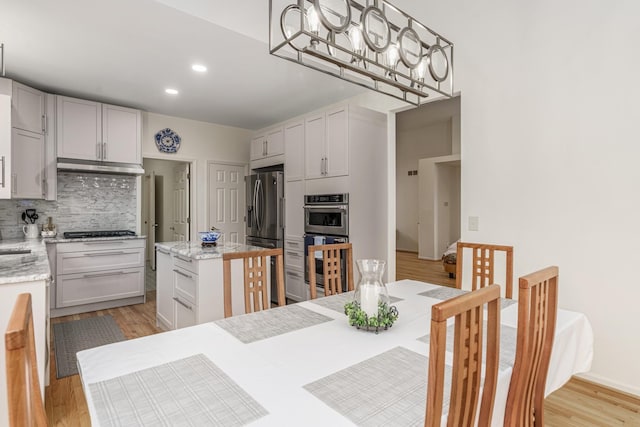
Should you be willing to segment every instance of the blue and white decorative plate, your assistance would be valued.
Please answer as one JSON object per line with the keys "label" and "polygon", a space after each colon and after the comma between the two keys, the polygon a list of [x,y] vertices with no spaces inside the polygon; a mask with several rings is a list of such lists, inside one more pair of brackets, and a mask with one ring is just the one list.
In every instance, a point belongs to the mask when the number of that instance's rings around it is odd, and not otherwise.
{"label": "blue and white decorative plate", "polygon": [[176,153],[180,146],[181,141],[181,137],[179,135],[169,128],[165,128],[156,133],[155,138],[155,142],[159,151],[167,153]]}

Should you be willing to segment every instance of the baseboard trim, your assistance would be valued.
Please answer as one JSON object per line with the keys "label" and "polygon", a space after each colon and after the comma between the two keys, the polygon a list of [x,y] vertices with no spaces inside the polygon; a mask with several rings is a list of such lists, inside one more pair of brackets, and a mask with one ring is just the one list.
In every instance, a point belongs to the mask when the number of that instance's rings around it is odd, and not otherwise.
{"label": "baseboard trim", "polygon": [[419,252],[414,250],[404,249],[396,248],[396,252],[411,253],[416,254]]}
{"label": "baseboard trim", "polygon": [[640,388],[631,387],[624,384],[618,383],[593,374],[581,374],[572,376],[574,381],[575,381],[584,383],[592,387],[604,389],[606,391],[618,394],[632,400],[635,404],[640,404]]}

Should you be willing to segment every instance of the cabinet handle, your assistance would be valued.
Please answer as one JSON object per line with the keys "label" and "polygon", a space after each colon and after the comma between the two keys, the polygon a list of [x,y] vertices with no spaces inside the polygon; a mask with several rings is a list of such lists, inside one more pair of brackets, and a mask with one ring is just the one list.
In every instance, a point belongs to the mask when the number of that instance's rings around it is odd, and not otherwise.
{"label": "cabinet handle", "polygon": [[96,158],[97,160],[101,160],[101,143],[96,143]]}
{"label": "cabinet handle", "polygon": [[119,255],[127,253],[123,251],[112,251],[110,252],[90,253],[85,253],[84,256],[91,257],[107,256],[114,255]]}
{"label": "cabinet handle", "polygon": [[328,175],[328,157],[325,157],[325,170],[324,174],[327,175]]}
{"label": "cabinet handle", "polygon": [[185,258],[179,255],[176,255],[176,258],[184,262],[188,262],[191,263],[192,261],[192,259],[190,258]]}
{"label": "cabinet handle", "polygon": [[111,241],[107,241],[89,242],[84,242],[84,245],[90,246],[95,245],[116,244],[123,244],[126,242],[114,240],[109,240]]}
{"label": "cabinet handle", "polygon": [[83,277],[86,278],[91,278],[108,276],[117,275],[122,275],[126,273],[122,271],[112,271],[110,272],[105,273],[89,274],[84,274]]}
{"label": "cabinet handle", "polygon": [[174,300],[181,305],[189,310],[193,311],[193,307],[183,302],[178,298],[177,297],[173,297]]}
{"label": "cabinet handle", "polygon": [[42,182],[42,192],[43,198],[46,198],[48,191],[48,184],[46,179],[43,179]]}
{"label": "cabinet handle", "polygon": [[2,188],[5,188],[5,162],[6,164],[5,156],[2,156],[1,159],[2,167],[1,165],[2,173],[2,184],[1,182]]}
{"label": "cabinet handle", "polygon": [[42,115],[42,131],[44,135],[46,133],[47,125],[46,115]]}
{"label": "cabinet handle", "polygon": [[287,252],[286,251],[287,255],[295,256],[299,256],[300,255],[296,252],[288,251]]}
{"label": "cabinet handle", "polygon": [[17,194],[17,173],[13,173],[12,175],[11,190],[12,194]]}
{"label": "cabinet handle", "polygon": [[286,243],[290,246],[296,246],[296,247],[300,245],[300,243],[299,242],[289,241]]}
{"label": "cabinet handle", "polygon": [[179,270],[175,269],[173,269],[174,272],[184,277],[189,279],[193,279],[193,277],[192,276],[185,273]]}
{"label": "cabinet handle", "polygon": [[171,253],[168,251],[166,251],[160,248],[156,248],[157,251],[163,254],[168,255]]}
{"label": "cabinet handle", "polygon": [[287,271],[287,275],[299,278],[301,278],[301,275],[298,273],[290,271]]}
{"label": "cabinet handle", "polygon": [[102,144],[103,148],[103,153],[102,160],[105,161],[107,160],[107,144],[106,142]]}

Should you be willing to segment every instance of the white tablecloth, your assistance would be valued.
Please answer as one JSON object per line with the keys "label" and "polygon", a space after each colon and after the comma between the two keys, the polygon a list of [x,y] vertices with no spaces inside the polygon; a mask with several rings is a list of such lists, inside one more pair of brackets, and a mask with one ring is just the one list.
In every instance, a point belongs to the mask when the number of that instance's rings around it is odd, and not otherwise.
{"label": "white tablecloth", "polygon": [[[308,301],[298,305],[335,320],[245,344],[215,323],[209,323],[109,345],[79,352],[77,356],[80,373],[93,425],[99,425],[93,397],[89,391],[89,385],[202,353],[262,406],[269,413],[251,424],[264,426],[303,425],[308,426],[349,425],[353,423],[302,387],[308,384],[399,346],[425,356],[429,353],[429,343],[419,339],[430,332],[430,306],[440,301],[417,294],[439,286],[409,280],[388,284],[389,294],[401,300],[394,303],[401,315],[392,328],[377,334],[361,331],[349,326],[345,314]],[[574,374],[589,371],[592,359],[593,339],[591,327],[586,317],[580,313],[559,310],[555,340],[547,383],[547,395],[560,387]],[[493,425],[502,426],[511,372],[509,368],[499,371]],[[517,303],[501,310],[501,324],[515,328],[517,324]]]}

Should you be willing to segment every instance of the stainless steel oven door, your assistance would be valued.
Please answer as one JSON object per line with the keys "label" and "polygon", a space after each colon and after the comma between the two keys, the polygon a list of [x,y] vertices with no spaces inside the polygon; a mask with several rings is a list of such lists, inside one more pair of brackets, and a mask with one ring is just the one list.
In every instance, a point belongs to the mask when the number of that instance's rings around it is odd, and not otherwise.
{"label": "stainless steel oven door", "polygon": [[348,205],[304,205],[305,219],[305,233],[309,233],[333,236],[348,236],[349,226]]}
{"label": "stainless steel oven door", "polygon": [[[305,268],[305,283],[309,284],[310,266],[308,260],[308,247],[317,244],[347,243],[349,238],[342,236],[331,236],[312,234],[304,234],[304,240]],[[316,276],[316,283],[318,288],[324,288],[323,262],[322,258],[315,258],[314,268]],[[346,274],[347,270],[346,265],[346,256],[342,256],[341,259],[342,285],[344,293],[347,287]]]}

